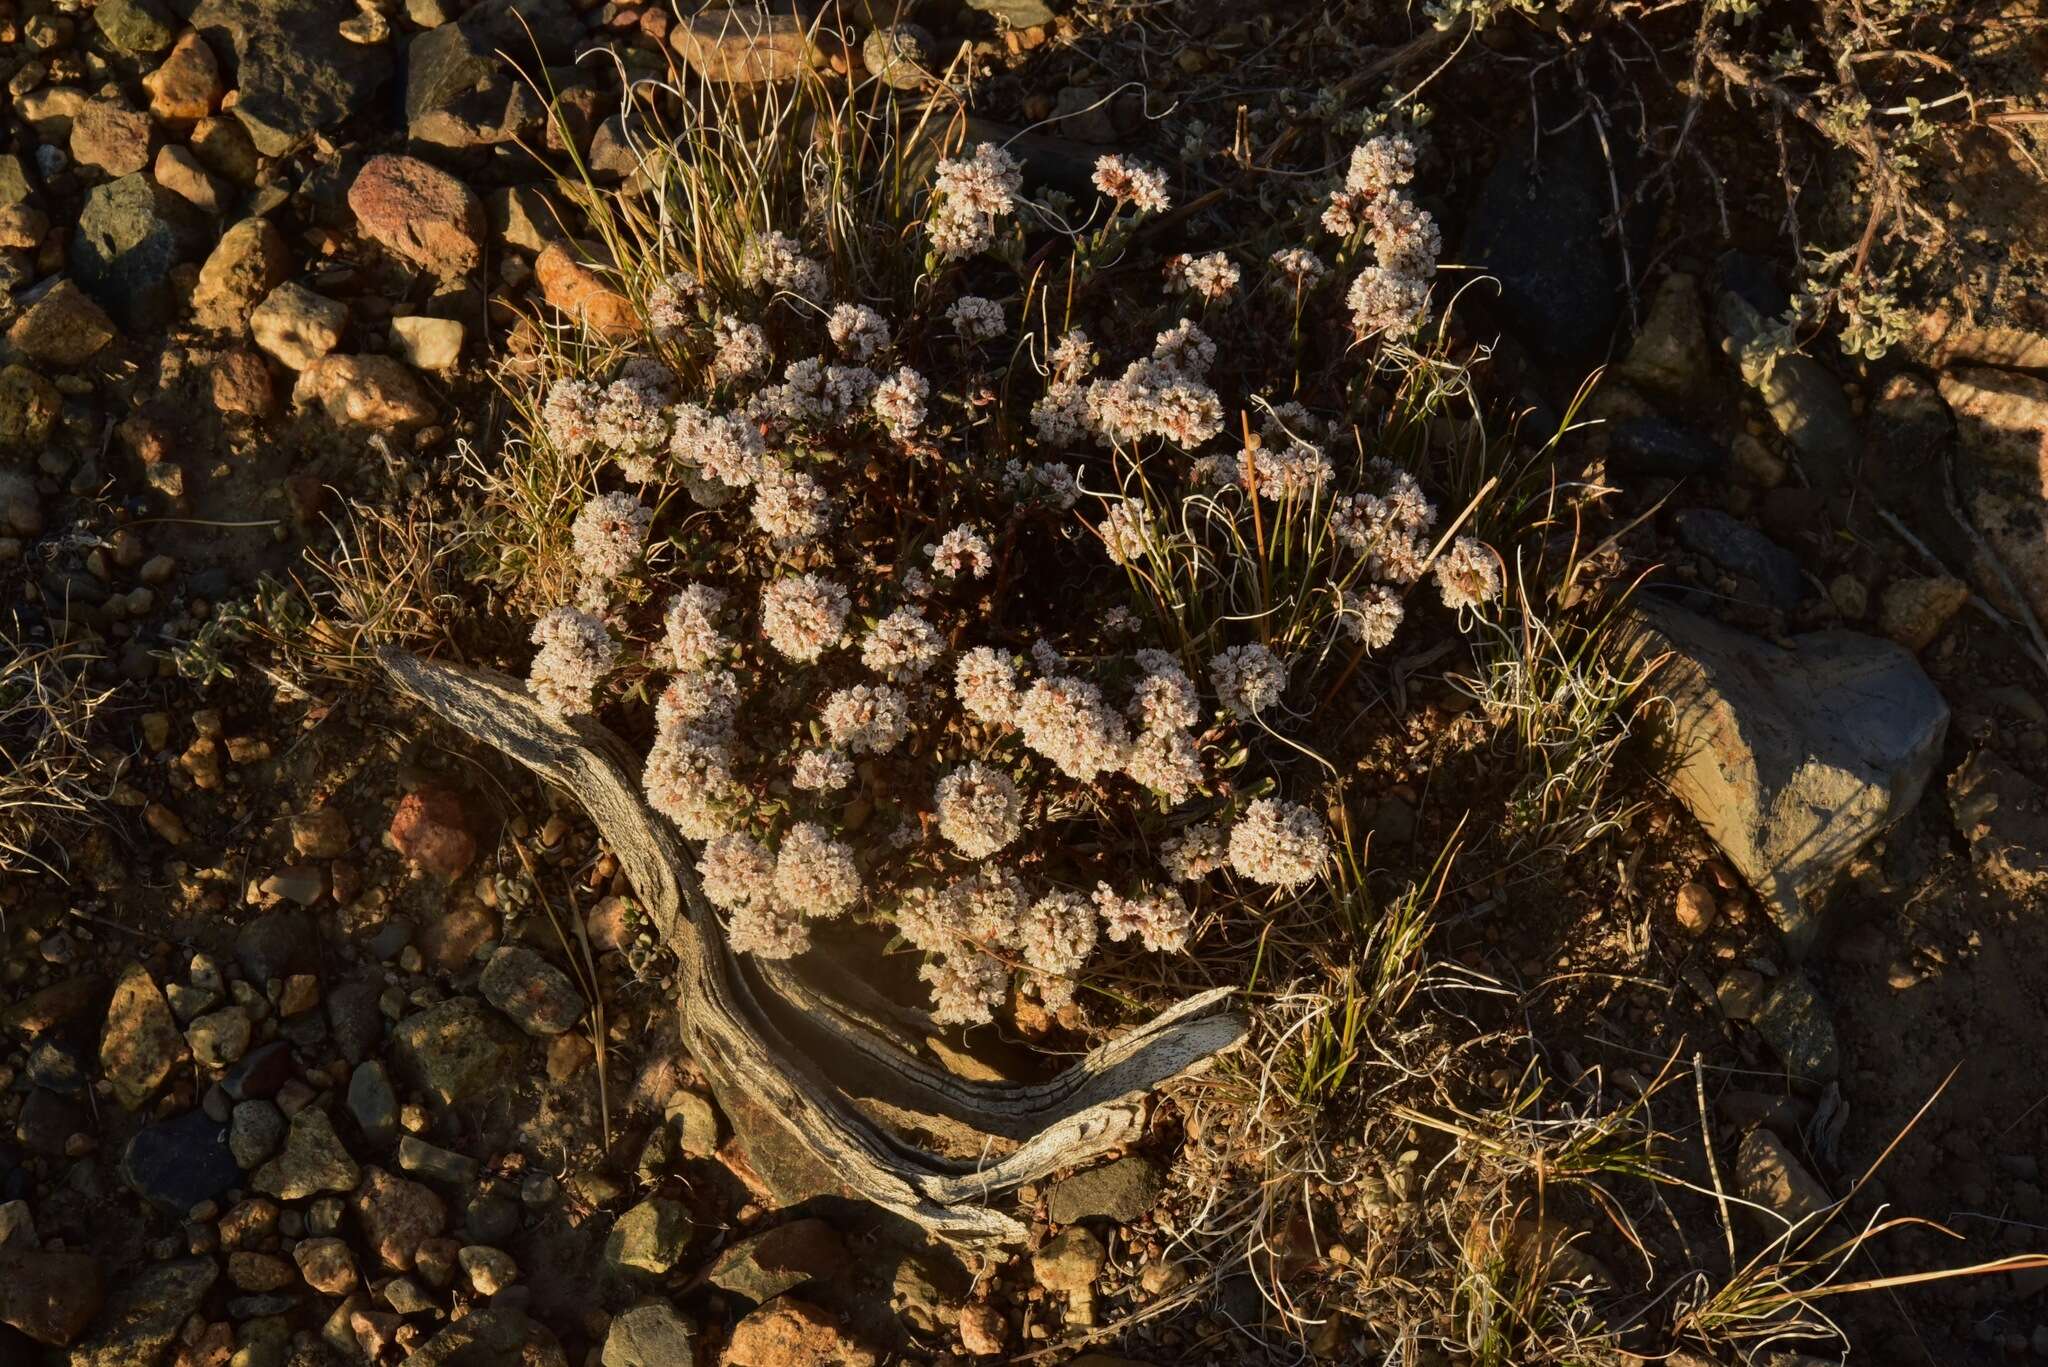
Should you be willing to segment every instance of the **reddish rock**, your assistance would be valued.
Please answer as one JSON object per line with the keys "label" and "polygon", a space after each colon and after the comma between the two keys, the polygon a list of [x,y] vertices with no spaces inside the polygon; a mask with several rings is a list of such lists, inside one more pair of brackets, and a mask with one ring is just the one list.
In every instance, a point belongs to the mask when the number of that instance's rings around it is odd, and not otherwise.
{"label": "reddish rock", "polygon": [[481,265],[485,218],[481,201],[461,180],[415,157],[387,154],[374,157],[364,165],[349,190],[348,201],[364,234],[407,260],[445,277],[466,274]]}
{"label": "reddish rock", "polygon": [[640,326],[628,300],[579,257],[579,249],[557,241],[543,250],[535,262],[535,274],[546,303],[581,322],[598,337],[614,340],[626,340],[638,335]]}
{"label": "reddish rock", "polygon": [[306,1283],[326,1295],[343,1295],[354,1289],[358,1277],[352,1253],[342,1239],[328,1237],[302,1240],[293,1248],[293,1257]]}
{"label": "reddish rock", "polygon": [[793,12],[764,13],[736,8],[718,8],[673,27],[671,44],[698,77],[706,81],[728,83],[757,83],[795,80],[811,69],[825,65],[827,56],[814,38],[815,27]]}
{"label": "reddish rock", "polygon": [[211,374],[212,400],[219,411],[266,419],[276,411],[276,395],[271,375],[261,356],[251,349],[237,348],[223,353],[215,360]]}
{"label": "reddish rock", "polygon": [[99,170],[110,178],[118,178],[139,172],[149,165],[152,129],[148,116],[110,100],[87,100],[72,121],[69,144],[72,157],[81,164]]}
{"label": "reddish rock", "polygon": [[383,432],[394,432],[421,426],[435,419],[435,407],[423,386],[405,364],[387,355],[326,355],[306,366],[294,387],[294,403],[300,407],[317,406],[336,423]]}
{"label": "reddish rock", "polygon": [[446,1208],[440,1197],[423,1185],[396,1177],[376,1167],[365,1167],[363,1179],[350,1200],[362,1235],[385,1266],[400,1272],[411,1271],[422,1242],[439,1234],[446,1224]]}
{"label": "reddish rock", "polygon": [[197,32],[188,30],[175,44],[161,65],[143,77],[142,84],[150,97],[151,111],[159,120],[178,123],[195,122],[210,115],[224,93],[219,67],[214,54]]}
{"label": "reddish rock", "polygon": [[834,1317],[810,1302],[781,1295],[746,1315],[734,1328],[723,1361],[729,1367],[872,1367],[878,1360],[876,1353],[849,1337]]}
{"label": "reddish rock", "polygon": [[406,795],[399,803],[385,836],[388,844],[416,867],[448,880],[459,876],[476,857],[476,841],[468,829],[465,809],[460,798],[450,790],[435,786],[426,786]]}

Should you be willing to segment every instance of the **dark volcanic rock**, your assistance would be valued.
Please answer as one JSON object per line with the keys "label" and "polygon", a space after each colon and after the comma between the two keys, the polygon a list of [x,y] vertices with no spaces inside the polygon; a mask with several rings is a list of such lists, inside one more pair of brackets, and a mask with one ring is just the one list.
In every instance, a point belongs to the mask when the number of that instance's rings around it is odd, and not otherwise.
{"label": "dark volcanic rock", "polygon": [[1619,320],[1625,284],[1620,253],[1606,226],[1613,209],[1612,192],[1600,144],[1587,119],[1580,118],[1565,131],[1533,141],[1523,130],[1505,140],[1505,150],[1481,187],[1458,260],[1499,280],[1498,314],[1532,352],[1549,362],[1571,364],[1595,360],[1604,352]]}
{"label": "dark volcanic rock", "polygon": [[364,111],[396,66],[389,46],[356,44],[343,37],[338,28],[358,12],[351,0],[201,0],[187,11],[190,21],[222,61],[238,94],[232,111],[245,127],[258,151],[271,156],[285,155],[314,133]]}
{"label": "dark volcanic rock", "polygon": [[488,0],[463,14],[461,20],[416,34],[407,49],[405,109],[409,136],[416,142],[450,148],[469,148],[506,142],[543,117],[542,105],[528,84],[496,54],[502,50],[530,69],[537,50],[543,66],[571,58],[582,32],[573,10],[562,0]]}
{"label": "dark volcanic rock", "polygon": [[173,303],[169,274],[175,265],[198,258],[211,242],[205,220],[187,201],[160,186],[142,172],[97,185],[87,195],[69,251],[74,276],[87,293],[129,329],[150,328],[169,319]]}
{"label": "dark volcanic rock", "polygon": [[196,1109],[167,1121],[145,1127],[132,1138],[121,1162],[122,1177],[139,1195],[181,1215],[200,1202],[215,1198],[240,1183],[242,1175],[228,1143],[229,1128]]}

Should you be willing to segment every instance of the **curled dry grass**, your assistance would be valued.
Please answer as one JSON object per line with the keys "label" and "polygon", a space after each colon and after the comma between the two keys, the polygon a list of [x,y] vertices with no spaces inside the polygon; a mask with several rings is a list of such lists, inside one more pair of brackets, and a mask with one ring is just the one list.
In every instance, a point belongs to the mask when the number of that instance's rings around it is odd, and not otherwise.
{"label": "curled dry grass", "polygon": [[78,646],[37,647],[0,635],[0,876],[64,875],[66,839],[96,820],[97,809],[110,798],[121,766],[94,749],[94,720],[115,692],[86,681],[85,668],[97,658]]}

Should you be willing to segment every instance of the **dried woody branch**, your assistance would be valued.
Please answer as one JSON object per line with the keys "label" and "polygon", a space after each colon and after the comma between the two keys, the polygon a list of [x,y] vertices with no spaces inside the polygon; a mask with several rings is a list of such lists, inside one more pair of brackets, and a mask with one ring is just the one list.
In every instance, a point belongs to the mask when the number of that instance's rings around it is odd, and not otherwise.
{"label": "dried woody branch", "polygon": [[[389,649],[379,657],[396,686],[450,723],[562,787],[580,802],[618,858],[645,912],[677,959],[682,1039],[723,1100],[743,1096],[786,1128],[854,1192],[953,1242],[1017,1241],[1025,1226],[982,1203],[1025,1182],[1088,1160],[1139,1136],[1146,1096],[1161,1084],[1196,1071],[1246,1037],[1246,1021],[1226,1004],[1229,988],[1198,994],[1096,1050],[1049,1082],[1031,1086],[965,1083],[915,1053],[919,1016],[825,966],[794,961],[743,968],[726,945],[717,915],[702,897],[684,845],[642,798],[635,759],[615,734],[591,721],[562,722],[540,708],[517,681],[495,672],[433,662]],[[935,1139],[944,1152],[917,1146],[899,1128]]]}

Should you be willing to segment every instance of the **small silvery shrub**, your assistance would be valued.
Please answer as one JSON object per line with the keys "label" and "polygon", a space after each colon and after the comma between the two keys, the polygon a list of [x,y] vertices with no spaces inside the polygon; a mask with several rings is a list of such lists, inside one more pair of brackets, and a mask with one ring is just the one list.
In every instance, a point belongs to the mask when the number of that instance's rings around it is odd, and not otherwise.
{"label": "small silvery shrub", "polygon": [[[899,146],[884,177],[865,161],[792,153],[781,175],[711,171],[657,145],[643,167],[668,214],[617,247],[622,285],[645,317],[645,339],[625,350],[566,342],[520,378],[528,463],[572,472],[553,574],[531,574],[533,695],[563,716],[650,705],[645,795],[696,848],[701,883],[738,951],[772,959],[806,953],[818,922],[849,916],[885,923],[919,962],[938,1022],[981,1023],[1012,1001],[1070,1010],[1100,944],[1171,955],[1196,948],[1205,916],[1310,894],[1336,854],[1319,769],[1287,732],[1313,728],[1319,689],[1393,642],[1420,587],[1454,610],[1481,606],[1501,592],[1500,557],[1447,519],[1418,474],[1374,450],[1373,386],[1399,382],[1430,307],[1440,233],[1407,195],[1417,149],[1392,133],[1363,144],[1323,204],[1303,206],[1315,241],[1166,253],[1150,245],[1175,196],[1163,171],[1110,155],[1093,167],[1094,203],[1041,191],[1010,151],[986,141],[941,158],[912,184]],[[723,193],[732,220],[711,244],[701,220]],[[1320,347],[1332,358],[1306,383],[1300,357]]]}

